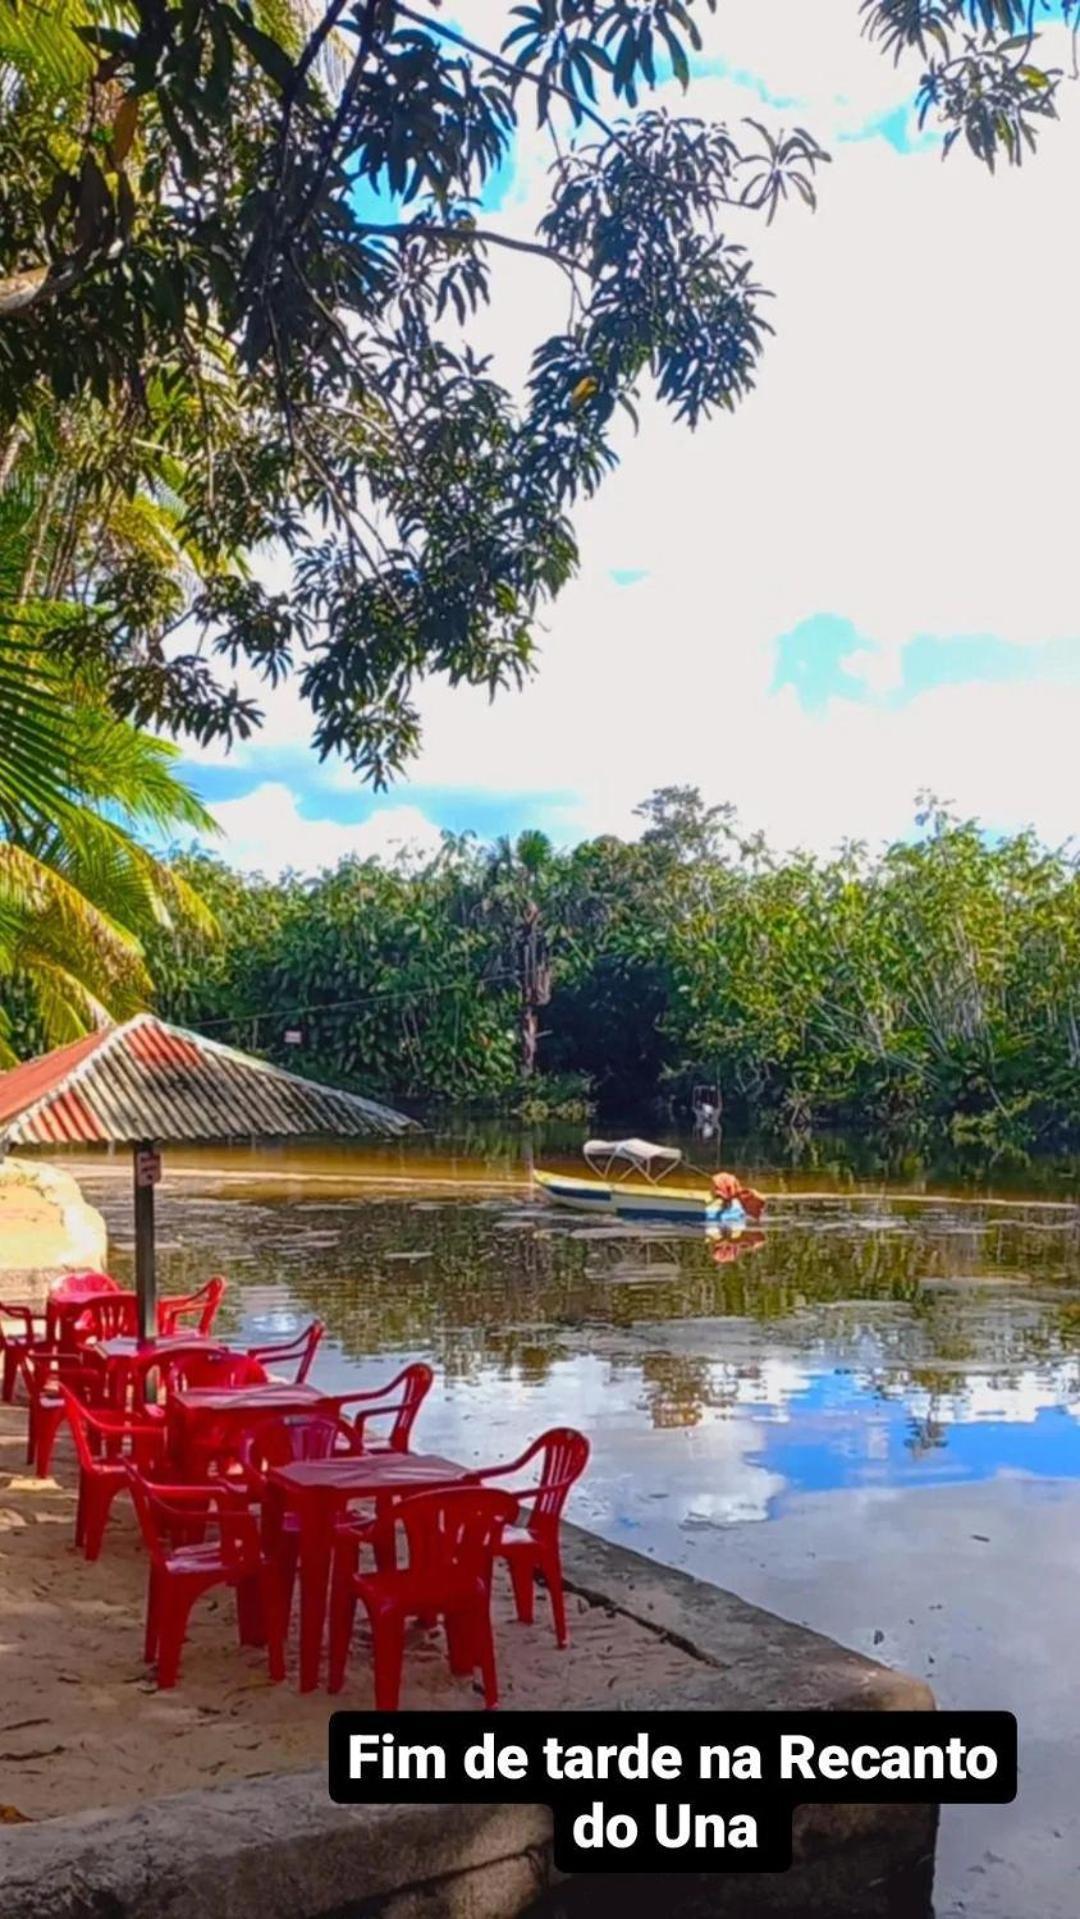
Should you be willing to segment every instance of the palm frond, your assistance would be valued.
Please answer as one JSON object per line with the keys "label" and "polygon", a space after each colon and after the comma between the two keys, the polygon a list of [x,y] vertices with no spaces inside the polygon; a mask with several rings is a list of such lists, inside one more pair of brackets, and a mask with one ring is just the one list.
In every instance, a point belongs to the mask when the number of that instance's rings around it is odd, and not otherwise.
{"label": "palm frond", "polygon": [[78,760],[78,729],[67,699],[68,687],[58,668],[40,650],[58,622],[40,602],[21,607],[0,604],[0,826],[14,831],[34,814],[56,817],[68,803]]}
{"label": "palm frond", "polygon": [[14,68],[22,76],[33,79],[39,89],[51,94],[69,93],[87,84],[95,68],[93,52],[76,30],[90,23],[90,9],[83,0],[0,0],[0,61]]}
{"label": "palm frond", "polygon": [[219,829],[200,799],[177,775],[174,769],[181,753],[173,743],[146,734],[104,712],[92,708],[78,712],[75,723],[78,763],[73,785],[83,800],[116,808],[130,823],[148,826],[162,834],[186,827],[202,834],[216,834]]}

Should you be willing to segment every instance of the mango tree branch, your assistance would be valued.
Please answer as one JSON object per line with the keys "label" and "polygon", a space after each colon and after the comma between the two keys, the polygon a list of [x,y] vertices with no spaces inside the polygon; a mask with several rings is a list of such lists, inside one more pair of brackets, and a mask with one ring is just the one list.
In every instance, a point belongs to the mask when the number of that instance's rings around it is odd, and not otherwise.
{"label": "mango tree branch", "polygon": [[542,244],[470,224],[450,225],[363,222],[361,227],[364,233],[382,237],[406,240],[429,240],[458,244],[476,242],[495,245],[532,255],[557,264],[570,274],[591,271],[581,261]]}

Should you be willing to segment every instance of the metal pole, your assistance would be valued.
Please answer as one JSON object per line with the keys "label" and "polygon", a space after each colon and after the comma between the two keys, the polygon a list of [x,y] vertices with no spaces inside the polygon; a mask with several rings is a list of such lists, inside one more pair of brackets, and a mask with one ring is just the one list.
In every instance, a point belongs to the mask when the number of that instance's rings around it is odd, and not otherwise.
{"label": "metal pole", "polygon": [[139,1339],[152,1339],[157,1333],[157,1296],[155,1262],[154,1191],[151,1162],[157,1151],[153,1141],[139,1141],[134,1147],[134,1191],[135,1269],[138,1315]]}

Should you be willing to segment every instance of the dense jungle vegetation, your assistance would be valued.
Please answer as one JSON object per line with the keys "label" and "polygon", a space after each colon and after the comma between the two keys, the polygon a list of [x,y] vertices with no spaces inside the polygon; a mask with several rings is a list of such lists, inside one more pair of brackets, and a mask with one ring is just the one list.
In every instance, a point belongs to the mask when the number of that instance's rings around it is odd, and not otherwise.
{"label": "dense jungle vegetation", "polygon": [[222,928],[216,944],[195,929],[161,939],[148,955],[162,1014],[318,1075],[411,1101],[462,1100],[548,1110],[585,1097],[626,1116],[659,1099],[685,1100],[695,1082],[720,1080],[728,1122],[772,1124],[794,1132],[840,1123],[948,1133],[958,1142],[1035,1145],[1080,1136],[1080,877],[1072,853],[1047,850],[1026,833],[996,840],[929,798],[921,802],[916,836],[876,856],[853,844],[826,861],[799,853],[781,857],[741,829],[730,808],[706,808],[694,789],[664,789],[642,805],[643,833],[633,844],[606,836],[562,852],[537,833],[492,848],[448,836],[438,858],[419,870],[348,861],[314,879],[248,880],[208,856],[182,861]]}

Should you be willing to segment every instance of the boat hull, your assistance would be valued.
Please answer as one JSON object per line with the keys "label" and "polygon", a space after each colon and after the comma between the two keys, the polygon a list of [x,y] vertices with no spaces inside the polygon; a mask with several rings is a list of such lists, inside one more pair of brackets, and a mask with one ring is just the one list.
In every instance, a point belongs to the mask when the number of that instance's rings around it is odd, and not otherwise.
{"label": "boat hull", "polygon": [[703,1225],[738,1225],[745,1222],[747,1215],[739,1203],[723,1205],[692,1189],[641,1182],[609,1182],[533,1170],[534,1183],[551,1203],[576,1211],[629,1220],[678,1222]]}

